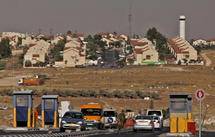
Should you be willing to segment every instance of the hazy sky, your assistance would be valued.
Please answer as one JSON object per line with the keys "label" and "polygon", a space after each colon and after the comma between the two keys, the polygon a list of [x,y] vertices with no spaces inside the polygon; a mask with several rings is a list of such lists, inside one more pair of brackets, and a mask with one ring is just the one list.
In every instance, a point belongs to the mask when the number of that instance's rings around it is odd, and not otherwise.
{"label": "hazy sky", "polygon": [[0,35],[4,32],[17,32],[26,33],[24,32],[38,34],[40,29],[42,34],[49,35],[50,33],[50,28],[52,28],[52,34],[66,33],[69,29],[74,33],[76,29],[78,33],[82,33],[85,37],[89,34],[93,35],[98,32],[111,32],[115,31],[119,34],[124,33],[129,35],[129,21],[128,23],[129,8],[131,5],[132,23],[131,21],[132,29],[132,37],[134,33],[144,37],[149,28],[156,27],[158,31],[165,35],[168,38],[172,38],[179,35],[179,16],[183,14],[186,16],[186,40],[201,38],[206,39],[215,38],[215,19],[214,14],[215,4],[215,0],[0,0]]}

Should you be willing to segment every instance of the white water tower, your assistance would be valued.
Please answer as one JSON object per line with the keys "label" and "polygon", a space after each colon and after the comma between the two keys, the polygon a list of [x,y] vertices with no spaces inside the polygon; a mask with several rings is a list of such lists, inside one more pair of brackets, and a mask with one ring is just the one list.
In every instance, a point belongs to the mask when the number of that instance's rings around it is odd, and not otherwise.
{"label": "white water tower", "polygon": [[179,19],[179,34],[180,38],[185,39],[185,16],[183,15],[181,15]]}

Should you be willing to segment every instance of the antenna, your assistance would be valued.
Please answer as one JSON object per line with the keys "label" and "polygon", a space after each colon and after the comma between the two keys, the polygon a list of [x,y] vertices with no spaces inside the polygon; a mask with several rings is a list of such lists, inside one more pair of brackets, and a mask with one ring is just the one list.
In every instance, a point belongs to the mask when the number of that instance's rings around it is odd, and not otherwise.
{"label": "antenna", "polygon": [[129,24],[129,43],[130,45],[131,33],[131,23],[132,19],[131,10],[131,6],[130,6],[128,18]]}

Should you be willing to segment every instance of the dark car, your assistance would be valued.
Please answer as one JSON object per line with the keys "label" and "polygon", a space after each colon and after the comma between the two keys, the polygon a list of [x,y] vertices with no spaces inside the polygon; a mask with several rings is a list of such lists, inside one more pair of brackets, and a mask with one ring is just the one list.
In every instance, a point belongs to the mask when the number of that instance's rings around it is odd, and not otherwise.
{"label": "dark car", "polygon": [[65,129],[75,130],[77,129],[81,129],[82,131],[85,130],[85,120],[83,116],[82,112],[76,111],[67,111],[62,118],[60,127],[60,131],[63,132],[65,131]]}

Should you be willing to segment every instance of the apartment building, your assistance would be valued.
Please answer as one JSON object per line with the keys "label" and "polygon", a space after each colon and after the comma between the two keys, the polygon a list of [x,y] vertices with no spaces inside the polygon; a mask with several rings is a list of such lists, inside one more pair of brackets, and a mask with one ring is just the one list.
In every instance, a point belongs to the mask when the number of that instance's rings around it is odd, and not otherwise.
{"label": "apartment building", "polygon": [[171,52],[174,56],[177,62],[176,63],[180,60],[181,60],[185,59],[189,61],[192,60],[197,60],[197,51],[185,40],[179,37],[176,37],[172,39],[167,39],[167,45]]}
{"label": "apartment building", "polygon": [[43,40],[40,40],[36,42],[37,43],[31,44],[29,46],[29,48],[27,52],[24,56],[24,65],[25,67],[25,63],[27,60],[31,61],[32,64],[36,64],[38,62],[45,62],[45,58],[46,54],[48,55],[51,49],[50,48],[50,43],[47,42]]}
{"label": "apartment building", "polygon": [[31,35],[29,35],[23,38],[22,39],[22,46],[28,45],[31,44],[36,43],[37,40],[36,40],[35,36]]}
{"label": "apartment building", "polygon": [[215,45],[215,38],[210,38],[212,39],[206,40],[207,44],[208,45],[213,46],[211,45]]}
{"label": "apartment building", "polygon": [[206,45],[207,43],[207,41],[203,39],[199,38],[199,39],[194,40],[192,45],[197,46],[201,46],[202,44]]}
{"label": "apartment building", "polygon": [[86,58],[85,60],[86,52],[86,44],[85,44],[81,41],[75,38],[71,40],[67,40],[63,53],[63,60],[65,64],[65,67],[75,67],[77,65],[86,65]]}
{"label": "apartment building", "polygon": [[[135,39],[131,40],[131,44],[134,52],[134,56],[135,60],[134,64],[137,65],[142,65],[153,64],[157,62],[159,58],[158,53],[155,48],[155,47],[148,39],[144,38],[140,39]],[[131,58],[130,56],[129,58]]]}

